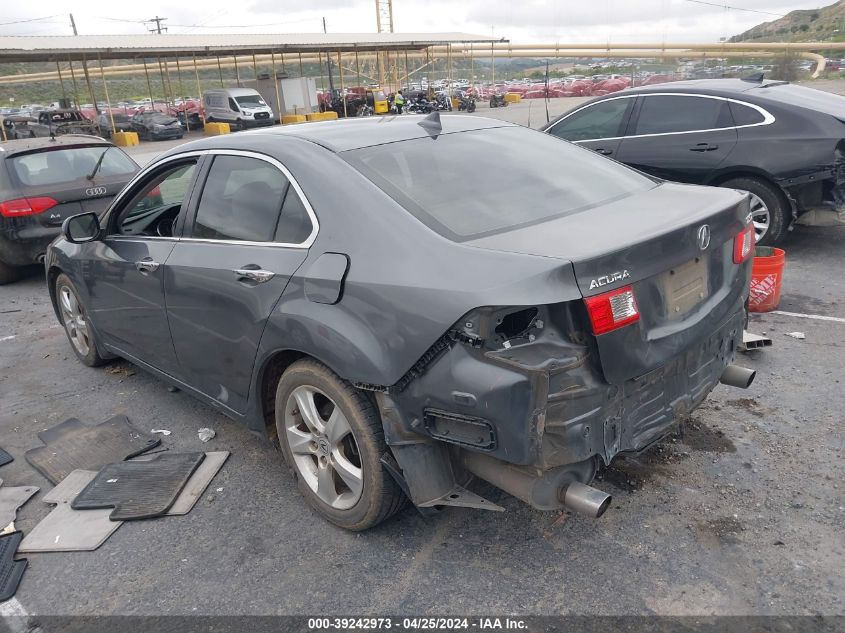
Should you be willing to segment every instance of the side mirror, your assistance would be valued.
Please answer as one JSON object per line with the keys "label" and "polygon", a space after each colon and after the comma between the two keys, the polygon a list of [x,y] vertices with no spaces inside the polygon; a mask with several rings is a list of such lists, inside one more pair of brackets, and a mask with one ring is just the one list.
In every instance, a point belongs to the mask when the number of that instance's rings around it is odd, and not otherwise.
{"label": "side mirror", "polygon": [[100,236],[101,229],[98,216],[93,211],[73,216],[65,219],[62,225],[62,234],[67,241],[75,244],[84,243],[96,240]]}

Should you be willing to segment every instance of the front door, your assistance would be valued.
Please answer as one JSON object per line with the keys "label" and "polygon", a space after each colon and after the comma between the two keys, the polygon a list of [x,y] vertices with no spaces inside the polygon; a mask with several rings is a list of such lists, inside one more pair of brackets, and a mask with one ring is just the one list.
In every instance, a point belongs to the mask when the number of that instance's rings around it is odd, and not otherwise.
{"label": "front door", "polygon": [[187,383],[236,412],[245,412],[254,361],[265,324],[291,277],[306,258],[314,226],[301,193],[280,163],[260,154],[228,154],[222,151],[214,156],[207,170],[194,215],[168,260],[168,273],[165,284],[169,321],[176,353]]}
{"label": "front door", "polygon": [[89,244],[99,251],[85,264],[91,267],[91,274],[85,274],[89,295],[91,318],[104,340],[127,354],[177,378],[182,377],[173,347],[165,308],[164,287],[167,260],[176,244],[196,168],[196,157],[178,162],[166,164],[135,185],[110,213],[106,227],[107,235],[103,241]]}
{"label": "front door", "polygon": [[662,179],[699,184],[706,182],[711,173],[724,161],[736,145],[737,135],[728,101],[714,97],[673,94],[642,95],[627,136],[623,139],[616,156],[618,160]]}
{"label": "front door", "polygon": [[615,97],[593,103],[575,111],[562,119],[547,131],[551,134],[576,143],[608,157],[615,158],[628,122],[636,97]]}

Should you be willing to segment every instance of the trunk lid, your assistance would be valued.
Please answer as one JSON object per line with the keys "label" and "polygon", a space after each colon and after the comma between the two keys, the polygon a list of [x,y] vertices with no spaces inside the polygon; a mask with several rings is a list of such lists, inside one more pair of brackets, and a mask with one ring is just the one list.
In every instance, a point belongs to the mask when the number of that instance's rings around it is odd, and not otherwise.
{"label": "trunk lid", "polygon": [[[618,384],[658,368],[695,345],[707,345],[712,335],[742,307],[746,298],[750,272],[750,260],[739,266],[733,263],[733,240],[749,222],[748,196],[734,190],[665,183],[655,188],[584,211],[567,215],[544,223],[471,241],[473,246],[566,259],[571,262],[580,291],[585,298],[632,285],[640,316],[637,322],[595,337],[603,371],[608,382]],[[699,231],[710,234],[705,247],[701,249]]]}

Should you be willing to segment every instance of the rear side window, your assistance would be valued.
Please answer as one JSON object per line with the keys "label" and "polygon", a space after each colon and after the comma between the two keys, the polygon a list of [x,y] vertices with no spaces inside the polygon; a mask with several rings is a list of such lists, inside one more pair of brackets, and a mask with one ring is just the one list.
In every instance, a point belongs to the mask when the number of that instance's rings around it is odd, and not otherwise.
{"label": "rear side window", "polygon": [[298,195],[283,172],[266,161],[249,157],[220,155],[215,157],[204,186],[198,207],[192,235],[194,238],[262,242],[302,243],[311,232],[310,220]]}
{"label": "rear side window", "polygon": [[550,134],[572,141],[618,137],[623,135],[626,116],[634,100],[630,97],[603,101],[587,107],[562,120],[549,130]]}
{"label": "rear side window", "polygon": [[730,102],[730,109],[733,116],[734,122],[736,126],[752,125],[762,123],[765,119],[764,115],[759,111],[746,105]]}
{"label": "rear side window", "polygon": [[138,171],[138,166],[124,153],[119,148],[108,146],[92,146],[62,149],[56,149],[15,156],[6,160],[20,183],[25,186],[41,186],[58,185],[80,181],[91,183],[86,177],[93,172],[101,156],[103,158],[94,180],[124,175],[128,177]]}
{"label": "rear side window", "polygon": [[661,95],[657,96],[643,96],[642,103],[634,134],[638,135],[649,134],[685,132],[733,127],[733,122],[727,101],[705,97],[674,95]]}
{"label": "rear side window", "polygon": [[460,241],[521,227],[577,212],[654,187],[656,183],[646,176],[585,149],[535,131],[520,127],[505,127],[448,134],[381,145],[340,153],[347,161],[422,222],[449,239]]}

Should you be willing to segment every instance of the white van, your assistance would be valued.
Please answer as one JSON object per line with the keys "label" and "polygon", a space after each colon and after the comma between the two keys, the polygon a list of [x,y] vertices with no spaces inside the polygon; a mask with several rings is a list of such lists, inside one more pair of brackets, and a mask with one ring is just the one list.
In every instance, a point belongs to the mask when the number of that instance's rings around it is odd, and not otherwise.
{"label": "white van", "polygon": [[273,111],[256,90],[249,88],[226,88],[204,91],[202,99],[206,121],[211,122],[223,122],[228,123],[235,129],[242,129],[259,126],[274,125],[274,115]]}

